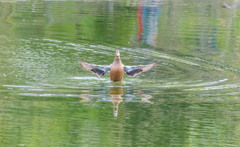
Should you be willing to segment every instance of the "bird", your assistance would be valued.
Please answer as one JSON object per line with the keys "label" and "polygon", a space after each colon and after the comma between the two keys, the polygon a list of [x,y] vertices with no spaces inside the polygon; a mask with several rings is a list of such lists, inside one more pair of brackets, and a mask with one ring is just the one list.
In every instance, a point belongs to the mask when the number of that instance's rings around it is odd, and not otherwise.
{"label": "bird", "polygon": [[100,77],[104,76],[106,72],[110,71],[110,80],[114,82],[121,82],[123,78],[125,71],[128,76],[133,77],[151,69],[158,64],[156,63],[154,63],[146,65],[142,65],[126,66],[123,64],[122,63],[120,58],[120,54],[119,50],[116,50],[116,52],[114,60],[112,64],[110,65],[101,65],[91,64],[81,61],[79,61],[80,64],[82,68],[88,71],[90,71],[94,73],[98,76]]}

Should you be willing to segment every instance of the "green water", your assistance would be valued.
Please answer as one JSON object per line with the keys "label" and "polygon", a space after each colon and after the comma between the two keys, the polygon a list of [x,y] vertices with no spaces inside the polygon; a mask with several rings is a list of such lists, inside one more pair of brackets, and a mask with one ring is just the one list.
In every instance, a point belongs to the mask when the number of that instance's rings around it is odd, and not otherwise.
{"label": "green water", "polygon": [[[29,147],[64,146],[152,146],[160,147],[173,146],[187,147],[192,146],[206,146],[213,147],[240,146],[240,90],[240,15],[239,8],[231,9],[223,7],[224,0],[207,1],[189,0],[177,1],[173,0],[145,1],[116,1],[63,1],[39,0],[31,1],[1,0],[0,6],[0,146],[25,146]],[[122,83],[111,83],[108,72],[102,79],[79,67],[78,60],[101,65],[108,65],[112,63],[116,49],[120,50],[122,62],[126,65],[150,64],[155,62],[159,64],[153,69],[133,78],[125,76]],[[228,5],[238,3],[235,1],[228,1]]]}

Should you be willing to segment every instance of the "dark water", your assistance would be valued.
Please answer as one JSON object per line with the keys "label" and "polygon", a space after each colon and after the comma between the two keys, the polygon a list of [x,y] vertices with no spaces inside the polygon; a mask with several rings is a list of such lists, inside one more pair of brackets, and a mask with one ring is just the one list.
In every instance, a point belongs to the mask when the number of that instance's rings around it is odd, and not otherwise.
{"label": "dark water", "polygon": [[[45,0],[27,1],[11,1],[0,1],[0,138],[1,146],[160,146],[223,146],[240,146],[240,66],[240,16],[239,9],[228,9],[222,5],[226,2],[222,0],[208,1],[187,0],[177,1],[173,0],[153,1],[60,1]],[[159,64],[150,71],[133,78],[125,76],[122,83],[114,83],[110,81],[108,74],[101,78],[80,68],[78,61],[81,60],[90,63],[105,65],[112,63],[116,49],[120,50],[122,62],[127,65],[149,64],[155,62]],[[227,1],[229,5],[238,3],[234,1]]]}

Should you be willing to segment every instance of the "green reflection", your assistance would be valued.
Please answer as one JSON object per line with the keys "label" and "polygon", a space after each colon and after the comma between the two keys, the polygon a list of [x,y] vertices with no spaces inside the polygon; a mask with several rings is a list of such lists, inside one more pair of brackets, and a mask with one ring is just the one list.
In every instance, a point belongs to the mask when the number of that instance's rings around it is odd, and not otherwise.
{"label": "green reflection", "polygon": [[[215,1],[198,1],[194,0],[172,1],[85,1],[11,1],[0,1],[0,138],[1,146],[165,146],[239,146],[240,139],[239,126],[239,86],[239,31],[239,10],[222,8],[223,0]],[[125,76],[123,85],[114,85],[109,81],[109,77],[99,78],[92,74],[82,70],[76,61],[80,60],[101,65],[105,65],[112,61],[112,56],[117,48],[122,52],[122,61],[128,65],[148,64],[157,61],[160,65],[148,73],[131,79]]]}

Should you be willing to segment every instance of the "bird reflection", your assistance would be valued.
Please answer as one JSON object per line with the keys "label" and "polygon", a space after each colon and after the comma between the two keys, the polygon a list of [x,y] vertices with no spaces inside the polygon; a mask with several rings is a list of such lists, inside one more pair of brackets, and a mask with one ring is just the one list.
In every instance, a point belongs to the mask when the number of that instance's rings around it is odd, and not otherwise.
{"label": "bird reflection", "polygon": [[[123,101],[125,100],[122,97],[124,93],[124,90],[122,86],[113,86],[115,87],[110,87],[109,90],[110,98],[106,100],[105,98],[98,100],[96,101],[111,101],[113,105],[113,111],[114,117],[117,117],[118,116],[118,112],[119,108],[118,110],[119,104]],[[148,104],[153,104],[149,99],[153,97],[150,95],[140,93],[142,92],[138,92],[133,94],[140,95],[142,96],[141,101],[141,102],[150,103]],[[82,102],[87,102],[94,101],[94,97],[97,97],[95,96],[88,94],[81,94],[80,97],[81,98],[83,99],[79,101]],[[97,96],[99,99],[99,95]],[[130,101],[128,100],[130,103],[131,101],[130,99]]]}
{"label": "bird reflection", "polygon": [[118,113],[118,106],[123,100],[123,98],[121,97],[123,94],[123,88],[121,87],[112,87],[109,89],[109,93],[111,97],[110,98],[111,103],[112,101],[113,107],[114,116],[117,117]]}

